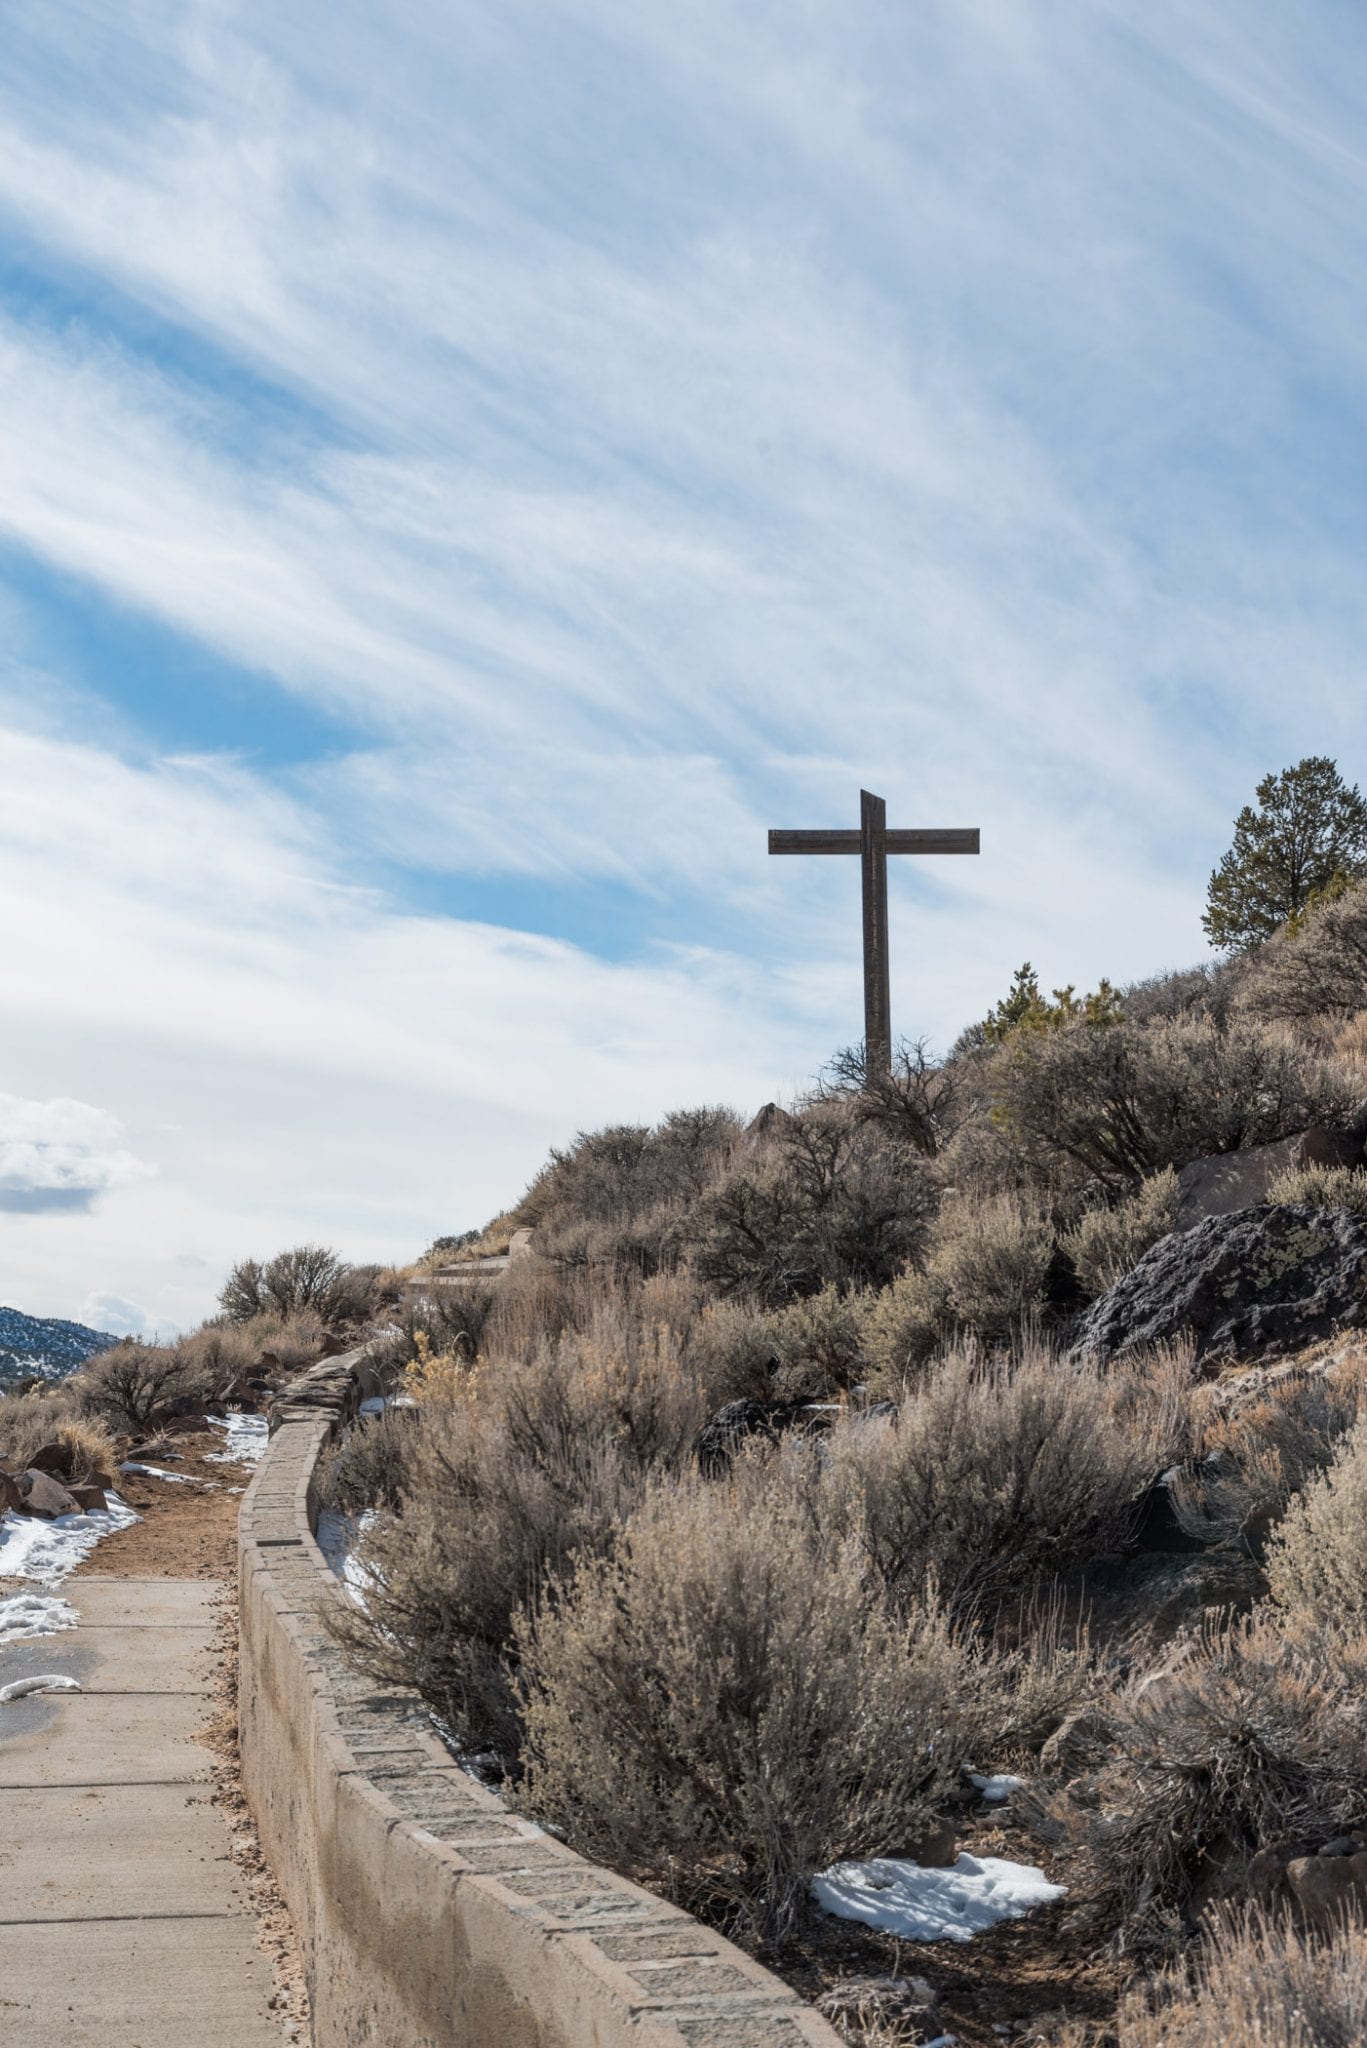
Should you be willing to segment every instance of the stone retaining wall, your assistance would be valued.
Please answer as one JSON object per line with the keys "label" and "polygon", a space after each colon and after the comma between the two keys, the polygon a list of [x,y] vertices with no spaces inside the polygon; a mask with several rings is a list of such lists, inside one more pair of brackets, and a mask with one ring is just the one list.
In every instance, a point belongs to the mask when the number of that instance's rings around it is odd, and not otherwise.
{"label": "stone retaining wall", "polygon": [[239,1528],[241,1629],[240,1722],[243,1778],[264,1853],[282,1888],[307,1958],[317,2048],[709,2048],[840,2048],[829,2025],[754,1961],[683,1913],[615,1874],[593,1866],[516,1814],[465,1774],[434,1735],[417,1694],[378,1689],[351,1670],[321,1625],[320,1610],[345,1596],[314,1540],[317,1462],[332,1433],[356,1404],[355,1353],[313,1369],[276,1404],[270,1444],[243,1502]]}

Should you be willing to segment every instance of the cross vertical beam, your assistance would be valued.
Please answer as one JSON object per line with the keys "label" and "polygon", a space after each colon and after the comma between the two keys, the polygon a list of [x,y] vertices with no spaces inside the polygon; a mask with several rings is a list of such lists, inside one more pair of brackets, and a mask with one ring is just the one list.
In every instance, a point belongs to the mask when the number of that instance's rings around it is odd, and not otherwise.
{"label": "cross vertical beam", "polygon": [[861,830],[840,829],[806,830],[772,829],[768,839],[770,855],[861,856],[865,985],[864,1067],[867,1077],[889,1074],[893,1062],[890,998],[887,861],[889,855],[977,855],[981,849],[978,829],[888,829],[884,800],[861,790]]}
{"label": "cross vertical beam", "polygon": [[891,1068],[892,1039],[891,1026],[888,903],[886,802],[881,798],[861,790],[861,853],[865,1006],[865,1060],[869,1071],[886,1072]]}

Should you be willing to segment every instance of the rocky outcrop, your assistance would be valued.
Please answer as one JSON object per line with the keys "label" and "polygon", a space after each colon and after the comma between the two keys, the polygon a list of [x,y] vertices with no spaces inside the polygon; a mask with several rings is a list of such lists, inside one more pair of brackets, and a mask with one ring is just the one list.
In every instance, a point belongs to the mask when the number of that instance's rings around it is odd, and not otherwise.
{"label": "rocky outcrop", "polygon": [[1367,1219],[1342,1210],[1328,1211],[1297,1205],[1267,1205],[1217,1217],[1159,1240],[1128,1275],[1090,1307],[1075,1330],[1074,1349],[1104,1359],[1190,1336],[1198,1358],[1212,1372],[1231,1360],[1276,1356],[1333,1336],[1339,1330],[1367,1326]]}

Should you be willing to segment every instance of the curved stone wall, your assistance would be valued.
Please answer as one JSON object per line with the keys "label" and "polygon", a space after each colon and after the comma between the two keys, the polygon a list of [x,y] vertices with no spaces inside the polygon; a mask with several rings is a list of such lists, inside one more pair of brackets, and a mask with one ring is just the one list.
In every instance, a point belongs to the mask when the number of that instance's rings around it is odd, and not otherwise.
{"label": "curved stone wall", "polygon": [[240,1736],[245,1789],[263,1847],[293,1916],[307,1958],[317,2048],[753,2048],[840,2048],[831,2026],[752,1959],[653,1894],[588,1862],[519,1816],[460,1769],[433,1733],[417,1694],[383,1690],[351,1670],[321,1625],[321,1609],[345,1596],[314,1540],[317,1465],[329,1437],[355,1405],[357,1353],[313,1369],[276,1405],[271,1442],[242,1504],[239,1528],[241,1625]]}

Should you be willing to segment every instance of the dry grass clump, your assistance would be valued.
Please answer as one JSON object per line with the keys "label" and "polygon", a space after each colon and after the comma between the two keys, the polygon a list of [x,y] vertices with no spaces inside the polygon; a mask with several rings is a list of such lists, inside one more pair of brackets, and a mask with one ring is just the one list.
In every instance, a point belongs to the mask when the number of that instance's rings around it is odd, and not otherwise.
{"label": "dry grass clump", "polygon": [[959,1659],[944,1617],[934,1606],[911,1601],[897,1619],[879,1597],[853,1540],[829,1542],[791,1496],[753,1473],[719,1491],[697,1483],[653,1488],[625,1526],[611,1556],[586,1557],[517,1626],[526,1706],[524,1800],[591,1855],[641,1875],[709,1919],[742,1923],[752,1937],[782,1935],[803,1915],[810,1877],[839,1856],[906,1852],[934,1818],[961,1748],[953,1717]]}
{"label": "dry grass clump", "polygon": [[1327,1626],[1367,1627],[1367,1420],[1359,1420],[1340,1442],[1331,1462],[1293,1499],[1269,1546],[1267,1568],[1273,1599],[1292,1616]]}
{"label": "dry grass clump", "polygon": [[1312,1848],[1360,1820],[1367,1758],[1367,1637],[1311,1631],[1292,1636],[1281,1618],[1257,1612],[1250,1618],[1212,1627],[1196,1642],[1178,1646],[1163,1667],[1109,1703],[1122,1755],[1101,1782],[1102,1812],[1078,1815],[1091,1869],[1082,1889],[1091,1910],[1112,1926],[1127,1922],[1132,1932],[1171,1933],[1199,1885],[1238,1871],[1242,1860],[1269,1843],[1301,1840]]}
{"label": "dry grass clump", "polygon": [[1217,1919],[1188,1967],[1170,1971],[1124,2000],[1111,2035],[1116,2048],[1253,2048],[1355,2048],[1367,2038],[1367,1929],[1354,1921],[1329,1934],[1306,1938],[1286,1917],[1271,1917],[1256,1910]]}
{"label": "dry grass clump", "polygon": [[24,1471],[39,1450],[56,1442],[70,1451],[72,1459],[71,1477],[75,1483],[112,1484],[119,1456],[113,1438],[99,1419],[78,1412],[65,1386],[50,1392],[13,1396],[0,1400],[0,1465],[12,1471]]}
{"label": "dry grass clump", "polygon": [[1146,1252],[1176,1226],[1179,1195],[1177,1175],[1170,1166],[1146,1178],[1134,1195],[1111,1206],[1089,1210],[1061,1241],[1084,1293],[1092,1299],[1106,1292],[1135,1267]]}
{"label": "dry grass clump", "polygon": [[831,1491],[847,1524],[861,1529],[872,1560],[888,1586],[911,1593],[932,1573],[948,1597],[985,1603],[1026,1597],[1039,1582],[1122,1545],[1134,1522],[1137,1497],[1165,1460],[1162,1416],[1149,1404],[1123,1427],[1119,1415],[1131,1374],[1109,1374],[1061,1359],[1042,1343],[1028,1343],[1012,1355],[985,1356],[973,1346],[958,1345],[936,1363],[890,1418],[849,1419],[830,1437]]}
{"label": "dry grass clump", "polygon": [[1313,1165],[1285,1171],[1269,1185],[1267,1200],[1276,1203],[1303,1205],[1318,1209],[1340,1209],[1367,1216],[1367,1172],[1341,1167]]}

